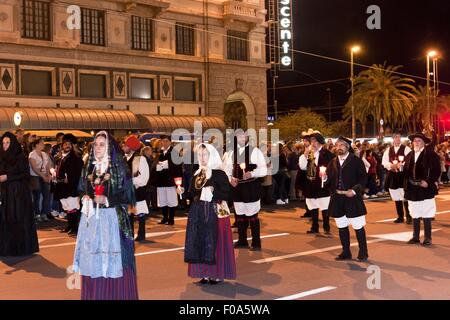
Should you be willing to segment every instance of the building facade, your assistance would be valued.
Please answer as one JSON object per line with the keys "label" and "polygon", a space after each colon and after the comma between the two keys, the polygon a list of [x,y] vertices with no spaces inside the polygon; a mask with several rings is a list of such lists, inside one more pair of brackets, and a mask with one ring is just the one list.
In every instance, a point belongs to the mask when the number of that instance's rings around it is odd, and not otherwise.
{"label": "building facade", "polygon": [[[269,66],[266,62],[265,43],[265,0],[246,0],[236,1],[214,0],[0,0],[0,129],[12,129],[12,114],[20,110],[24,116],[24,127],[31,129],[53,129],[62,123],[58,117],[66,116],[67,127],[71,118],[90,119],[90,124],[80,123],[84,129],[101,129],[89,113],[96,112],[96,118],[109,117],[119,119],[120,125],[108,124],[111,128],[129,130],[151,130],[162,127],[160,122],[171,122],[166,127],[176,126],[187,119],[204,119],[212,125],[223,120],[223,127],[263,128],[267,123],[267,97],[266,72]],[[134,116],[143,116],[148,122],[128,120]]]}

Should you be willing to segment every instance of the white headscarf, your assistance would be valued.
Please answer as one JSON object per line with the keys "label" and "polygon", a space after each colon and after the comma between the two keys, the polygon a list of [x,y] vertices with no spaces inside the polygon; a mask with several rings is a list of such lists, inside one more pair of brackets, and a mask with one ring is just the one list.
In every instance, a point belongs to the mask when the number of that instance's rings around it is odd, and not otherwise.
{"label": "white headscarf", "polygon": [[107,170],[109,163],[109,137],[107,132],[105,131],[101,131],[96,134],[96,135],[94,139],[94,144],[96,139],[99,135],[104,135],[106,138],[106,145],[105,156],[100,160],[96,157],[94,147],[94,145],[92,147],[92,153],[95,160],[93,163],[98,169],[98,166],[100,170],[100,174],[102,174]]}
{"label": "white headscarf", "polygon": [[[201,146],[205,146],[209,154],[209,158],[208,162],[206,166],[202,166],[201,163],[199,169],[193,174],[195,175],[199,174],[203,168],[206,172],[206,178],[208,179],[210,178],[212,174],[212,170],[218,170],[222,169],[222,164],[223,164],[220,156],[218,152],[214,146],[210,144],[204,143],[201,144],[197,146],[198,153],[202,150]],[[200,157],[197,158],[200,159]]]}

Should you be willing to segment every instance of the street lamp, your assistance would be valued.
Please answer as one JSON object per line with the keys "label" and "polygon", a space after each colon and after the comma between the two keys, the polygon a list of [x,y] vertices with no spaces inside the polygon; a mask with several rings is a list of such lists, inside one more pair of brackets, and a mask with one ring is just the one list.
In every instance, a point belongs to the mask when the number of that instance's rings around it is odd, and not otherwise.
{"label": "street lamp", "polygon": [[[428,124],[430,127],[431,123],[431,116],[430,95],[430,59],[433,59],[434,69],[438,68],[437,67],[437,53],[435,50],[431,50],[427,52],[427,82],[426,89],[427,93],[426,97],[427,101],[427,112]],[[433,70],[433,75],[435,81],[435,75],[437,71],[438,70]]]}
{"label": "street lamp", "polygon": [[358,46],[353,46],[350,51],[351,51],[351,78],[350,76],[351,82],[351,100],[352,120],[352,141],[354,142],[356,139],[356,121],[355,117],[354,100],[353,95],[354,97],[354,54],[360,51],[361,48]]}

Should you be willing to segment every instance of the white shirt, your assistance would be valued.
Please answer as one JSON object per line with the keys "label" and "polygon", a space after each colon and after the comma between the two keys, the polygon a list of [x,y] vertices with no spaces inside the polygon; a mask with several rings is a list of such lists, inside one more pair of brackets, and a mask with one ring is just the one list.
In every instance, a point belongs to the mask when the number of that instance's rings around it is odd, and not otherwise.
{"label": "white shirt", "polygon": [[[250,163],[257,165],[257,168],[251,171],[252,178],[258,178],[263,177],[267,175],[267,164],[265,158],[263,154],[259,149],[255,147],[252,152],[250,156]],[[231,151],[225,159],[223,166],[225,172],[231,181],[233,170],[233,157],[234,151]],[[241,156],[244,151],[245,147],[238,146],[238,151]]]}
{"label": "white shirt", "polygon": [[[307,168],[307,166],[308,160],[304,154],[302,154],[299,159],[299,166],[301,170],[306,170]],[[319,155],[322,148],[322,145],[318,150],[314,152],[314,159],[316,167],[318,165]]]}
{"label": "white shirt", "polygon": [[[41,152],[41,156],[40,157],[34,149],[29,155],[29,159],[33,159],[36,166],[40,172],[40,173],[44,175],[48,174],[47,169],[47,168],[50,163],[50,158],[47,153],[43,152]],[[34,172],[34,171],[31,165],[30,166],[30,174],[33,176],[40,176],[38,173]]]}
{"label": "white shirt", "polygon": [[349,155],[350,153],[345,154],[347,155],[342,156],[338,155],[338,159],[340,163],[340,165],[341,167]]}
{"label": "white shirt", "polygon": [[[387,148],[383,154],[382,160],[382,164],[385,169],[390,170],[391,168],[392,163],[390,162],[389,161],[389,152],[390,148]],[[411,152],[411,149],[407,146],[406,145],[404,153],[405,157]],[[401,145],[397,146],[394,145],[394,149],[395,153],[397,153]]]}
{"label": "white shirt", "polygon": [[420,155],[424,149],[424,148],[419,149],[421,150],[415,151],[415,156],[414,154],[415,158],[415,163],[416,163]]}

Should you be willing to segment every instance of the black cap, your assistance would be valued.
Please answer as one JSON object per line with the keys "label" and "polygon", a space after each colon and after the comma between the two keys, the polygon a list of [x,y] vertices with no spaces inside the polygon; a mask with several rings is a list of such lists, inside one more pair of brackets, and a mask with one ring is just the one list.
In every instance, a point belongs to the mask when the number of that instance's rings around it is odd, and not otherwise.
{"label": "black cap", "polygon": [[351,140],[345,137],[341,136],[336,140],[341,141],[342,141],[348,144],[351,149],[352,142]]}
{"label": "black cap", "polygon": [[161,140],[166,139],[170,141],[171,141],[171,136],[166,134],[162,134],[161,136],[160,134],[160,138]]}
{"label": "black cap", "polygon": [[310,138],[315,138],[319,143],[323,145],[323,144],[327,143],[325,141],[325,139],[320,132],[315,132],[310,135]]}
{"label": "black cap", "polygon": [[63,143],[66,142],[70,142],[74,145],[77,144],[77,139],[73,134],[69,133],[68,134],[64,134],[63,139]]}
{"label": "black cap", "polygon": [[418,132],[418,133],[413,134],[408,137],[409,140],[412,141],[416,138],[418,138],[422,139],[425,143],[426,144],[430,143],[432,141],[422,133]]}

